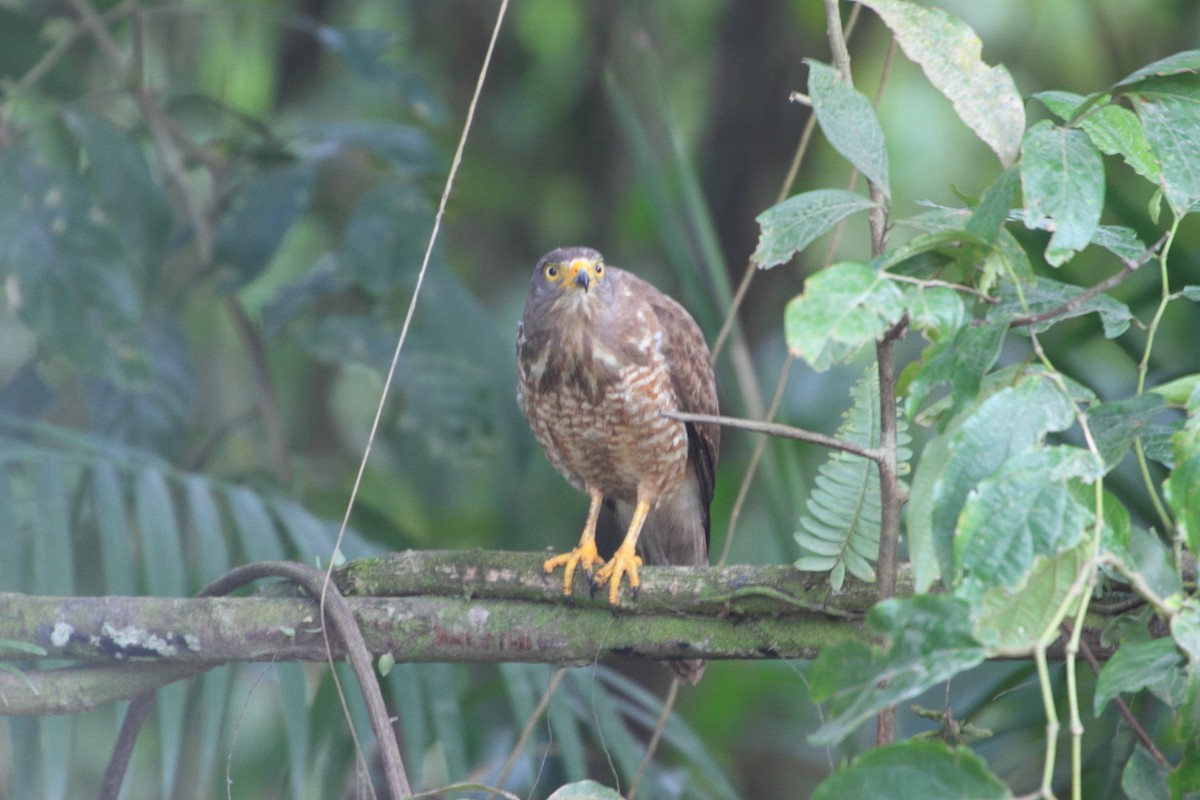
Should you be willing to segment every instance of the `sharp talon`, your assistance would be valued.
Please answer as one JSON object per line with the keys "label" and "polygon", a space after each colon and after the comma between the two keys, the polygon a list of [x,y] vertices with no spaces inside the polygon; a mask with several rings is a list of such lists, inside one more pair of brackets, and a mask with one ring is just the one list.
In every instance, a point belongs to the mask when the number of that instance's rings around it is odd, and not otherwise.
{"label": "sharp talon", "polygon": [[640,589],[640,585],[633,585],[631,588],[631,596],[635,601],[638,597]]}
{"label": "sharp talon", "polygon": [[563,600],[564,605],[569,608],[573,608],[575,606],[575,602],[573,594],[567,594],[569,595],[564,595]]}
{"label": "sharp talon", "polygon": [[618,617],[618,604],[610,604],[610,611],[613,617],[616,618]]}

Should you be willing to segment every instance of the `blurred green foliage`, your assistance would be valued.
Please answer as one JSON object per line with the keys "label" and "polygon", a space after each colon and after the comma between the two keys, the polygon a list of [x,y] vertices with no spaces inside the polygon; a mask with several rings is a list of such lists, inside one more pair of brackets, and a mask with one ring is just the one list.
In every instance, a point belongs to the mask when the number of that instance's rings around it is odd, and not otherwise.
{"label": "blurred green foliage", "polygon": [[[234,563],[260,558],[328,559],[426,244],[437,200],[491,28],[495,6],[472,0],[258,0],[244,4],[95,2],[108,42],[79,21],[84,2],[13,1],[0,7],[0,510],[9,522],[0,591],[189,593]],[[573,541],[586,506],[540,455],[514,404],[513,338],[530,271],[540,254],[561,245],[589,244],[685,301],[712,340],[760,235],[756,217],[775,203],[809,110],[787,98],[807,85],[806,57],[829,61],[820,2],[526,0],[512,5],[363,483],[344,555],[399,548],[563,548]],[[142,737],[130,796],[215,795],[231,750],[234,797],[331,797],[351,791],[356,769],[331,681],[319,670],[289,664],[274,670],[221,670],[163,696],[153,735]],[[826,752],[804,740],[825,721],[807,698],[808,664],[713,663],[700,687],[686,692],[641,797],[804,797],[840,759],[869,745],[869,730]],[[1200,6],[1188,0],[939,1],[982,36],[987,63],[1007,65],[1023,97],[1047,90],[1089,93],[1158,58],[1196,45]],[[545,667],[474,668],[398,665],[389,678],[414,782],[424,787],[497,772],[550,673]],[[879,107],[898,218],[982,194],[1002,168],[912,64],[897,57]],[[638,736],[657,714],[656,699],[619,673],[576,671],[549,709],[550,728],[523,755],[512,784],[537,796],[587,775],[626,786],[638,764]],[[856,217],[835,244],[826,233],[784,267],[756,276],[718,370],[726,413],[761,416],[785,358],[784,305],[825,262],[869,258],[867,226]],[[0,797],[71,797],[93,790],[113,731],[113,708],[69,720],[13,721],[0,762]],[[1043,723],[1028,666],[987,664],[953,687],[957,714],[998,732],[975,750],[1018,792],[1036,786]],[[743,563],[791,562],[800,554],[793,537],[823,451],[774,442],[742,513],[730,559]],[[1137,382],[1142,332],[1111,339],[1097,335],[1093,317],[1056,325],[1041,340],[1058,365],[1105,400],[1130,397]],[[780,419],[832,434],[863,365],[849,364],[820,373],[798,363],[783,390]],[[1137,163],[1107,169],[1104,222],[1157,239],[1152,191]],[[1152,385],[1195,370],[1195,306],[1173,305],[1162,320],[1148,370]],[[1111,710],[1097,725],[1087,797],[1121,797],[1111,755],[1133,747]],[[871,97],[886,57],[888,30],[866,12],[850,40],[860,91]],[[754,440],[727,433],[718,479],[714,539],[720,542]],[[849,166],[818,136],[790,193],[845,185]],[[1157,518],[1128,459],[1108,480],[1142,528]],[[1093,246],[1055,273],[1064,282],[1087,286],[1114,271],[1112,255]],[[1192,216],[1173,244],[1179,285],[1200,282],[1200,232]],[[1155,276],[1135,275],[1112,293],[1145,321],[1159,300]],[[1049,236],[1012,226],[1013,248],[1040,255]],[[930,727],[916,716],[901,714],[902,733]],[[922,343],[913,335],[899,354],[913,360]],[[1165,727],[1161,708],[1150,707],[1147,725]],[[1025,357],[1009,345],[999,358],[1008,363]]]}

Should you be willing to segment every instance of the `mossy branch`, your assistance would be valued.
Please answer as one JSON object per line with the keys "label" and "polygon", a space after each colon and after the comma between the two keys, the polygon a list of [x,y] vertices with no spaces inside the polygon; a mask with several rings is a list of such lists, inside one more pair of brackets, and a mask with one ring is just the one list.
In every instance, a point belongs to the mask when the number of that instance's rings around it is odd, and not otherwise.
{"label": "mossy branch", "polygon": [[[391,653],[398,662],[531,662],[577,665],[616,659],[811,659],[823,648],[849,638],[870,639],[862,618],[875,601],[875,587],[851,582],[843,594],[831,595],[823,577],[782,566],[735,566],[720,568],[644,567],[639,598],[626,597],[615,615],[602,597],[590,598],[585,580],[578,578],[574,607],[562,603],[560,578],[541,576],[542,554],[477,551],[400,552],[353,562],[333,573],[373,654]],[[77,667],[12,674],[0,671],[0,714],[68,713],[123,699],[225,663],[255,661],[324,661],[326,654],[314,599],[293,593],[289,590],[246,597],[167,598],[145,597],[42,597],[0,593],[0,658],[31,666],[30,654],[3,648],[4,640],[36,644],[46,651],[43,658],[81,662]],[[335,658],[345,655],[340,641],[332,641]],[[1103,657],[1097,633],[1089,644]]]}

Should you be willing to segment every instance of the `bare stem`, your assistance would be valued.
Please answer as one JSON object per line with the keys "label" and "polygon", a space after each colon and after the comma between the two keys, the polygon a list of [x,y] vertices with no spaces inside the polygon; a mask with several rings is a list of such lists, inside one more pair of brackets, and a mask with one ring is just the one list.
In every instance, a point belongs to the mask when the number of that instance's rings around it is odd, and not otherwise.
{"label": "bare stem", "polygon": [[818,433],[795,427],[777,423],[770,423],[725,416],[666,411],[661,415],[684,422],[709,423],[785,438],[808,442],[862,457],[877,463],[884,457],[879,449],[867,448]]}

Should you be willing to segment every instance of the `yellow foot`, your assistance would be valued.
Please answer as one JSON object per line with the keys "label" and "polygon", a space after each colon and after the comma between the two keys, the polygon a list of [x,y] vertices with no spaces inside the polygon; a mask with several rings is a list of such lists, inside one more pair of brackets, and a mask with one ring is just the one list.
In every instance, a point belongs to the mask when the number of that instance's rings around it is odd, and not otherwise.
{"label": "yellow foot", "polygon": [[568,553],[550,558],[545,561],[543,567],[544,573],[548,575],[560,566],[564,567],[563,594],[569,600],[573,594],[573,579],[576,568],[581,564],[585,575],[591,584],[593,566],[604,563],[603,559],[599,557],[594,539],[586,539]]}
{"label": "yellow foot", "polygon": [[622,547],[617,550],[612,559],[597,572],[595,578],[596,585],[609,584],[609,605],[615,610],[620,600],[620,587],[623,576],[627,576],[633,597],[637,597],[639,582],[637,570],[643,563],[642,558],[631,548]]}

